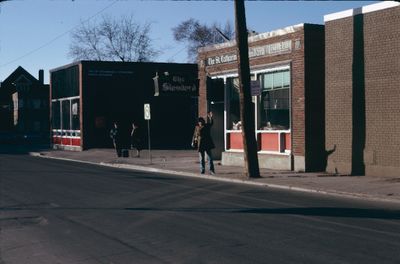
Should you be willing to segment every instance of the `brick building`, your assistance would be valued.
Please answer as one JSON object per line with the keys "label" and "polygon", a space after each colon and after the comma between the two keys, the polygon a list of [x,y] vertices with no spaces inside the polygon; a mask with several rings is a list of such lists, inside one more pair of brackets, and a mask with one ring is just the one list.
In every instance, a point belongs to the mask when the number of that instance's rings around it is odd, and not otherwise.
{"label": "brick building", "polygon": [[[91,148],[112,147],[112,142],[109,136],[109,131],[113,123],[118,121],[120,130],[125,140],[125,145],[129,147],[129,135],[132,128],[131,122],[135,122],[141,129],[145,141],[147,137],[147,123],[144,119],[144,103],[151,105],[151,143],[153,148],[178,149],[189,148],[197,111],[197,97],[198,93],[197,64],[126,62],[79,61],[50,71],[51,99],[51,119],[52,139],[53,147],[71,150],[81,150]],[[155,81],[159,84],[156,90]]]}
{"label": "brick building", "polygon": [[400,16],[400,3],[387,1],[351,10],[325,15],[326,52],[326,149],[329,154],[328,158],[327,171],[343,174],[364,175],[400,176],[400,137],[398,136],[400,128]]}
{"label": "brick building", "polygon": [[[258,144],[259,167],[300,171],[319,171],[325,168],[324,110],[324,25],[301,24],[249,37],[249,51],[251,78],[255,84],[253,94],[254,113],[256,122],[256,137]],[[210,110],[214,112],[215,119],[212,134],[217,146],[215,152],[217,158],[221,157],[223,165],[232,165],[243,164],[243,147],[240,123],[237,65],[237,48],[234,40],[226,43],[204,47],[199,50],[199,114],[203,116]]]}
{"label": "brick building", "polygon": [[21,136],[39,138],[48,138],[49,132],[49,85],[44,83],[44,71],[39,69],[38,80],[23,68],[20,65],[16,70],[9,75],[1,84],[0,89],[0,131],[6,131]]}

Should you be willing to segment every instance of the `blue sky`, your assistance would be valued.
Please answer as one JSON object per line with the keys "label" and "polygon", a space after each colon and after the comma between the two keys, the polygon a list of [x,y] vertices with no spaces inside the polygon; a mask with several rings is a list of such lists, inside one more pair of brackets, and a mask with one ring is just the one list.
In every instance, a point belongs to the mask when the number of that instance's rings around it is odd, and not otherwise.
{"label": "blue sky", "polygon": [[[68,57],[70,39],[70,32],[84,20],[91,20],[100,19],[103,14],[117,17],[123,15],[133,15],[137,22],[152,22],[151,36],[154,41],[154,46],[162,51],[155,61],[164,62],[168,61],[179,62],[186,62],[187,58],[185,46],[174,41],[171,29],[188,18],[194,18],[204,23],[212,24],[214,22],[225,24],[227,20],[234,24],[234,1],[171,1],[99,0],[13,0],[0,3],[0,81],[4,80],[20,65],[36,77],[39,69],[45,69],[45,82],[49,83],[48,76],[49,70],[71,63],[73,58]],[[247,27],[261,33],[301,23],[308,23],[323,24],[323,16],[328,14],[375,3],[378,1],[245,1],[247,23]]]}

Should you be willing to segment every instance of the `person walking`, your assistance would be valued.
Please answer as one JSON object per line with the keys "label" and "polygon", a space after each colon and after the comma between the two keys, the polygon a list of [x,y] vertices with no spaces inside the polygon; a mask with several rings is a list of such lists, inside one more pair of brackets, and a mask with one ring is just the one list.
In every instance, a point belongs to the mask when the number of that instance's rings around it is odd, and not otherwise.
{"label": "person walking", "polygon": [[131,142],[131,150],[136,149],[136,157],[140,157],[140,152],[143,148],[142,147],[142,138],[141,131],[137,123],[133,122],[132,124],[132,128],[130,136]]}
{"label": "person walking", "polygon": [[112,139],[114,148],[117,154],[117,157],[121,157],[122,155],[122,145],[120,131],[118,130],[118,126],[117,122],[115,122],[113,123],[113,127],[110,131],[110,138]]}
{"label": "person walking", "polygon": [[192,139],[192,147],[197,148],[199,154],[200,166],[200,170],[201,174],[205,174],[205,155],[206,153],[209,165],[209,170],[212,175],[216,174],[215,173],[215,169],[212,156],[212,150],[215,146],[210,133],[210,130],[213,124],[213,116],[212,112],[208,112],[207,117],[207,123],[203,117],[198,117],[198,122],[195,128]]}

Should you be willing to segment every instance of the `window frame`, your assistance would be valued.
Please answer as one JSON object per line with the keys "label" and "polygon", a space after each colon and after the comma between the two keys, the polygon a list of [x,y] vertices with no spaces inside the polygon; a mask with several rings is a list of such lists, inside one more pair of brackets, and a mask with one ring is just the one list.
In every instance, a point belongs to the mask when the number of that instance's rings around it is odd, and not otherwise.
{"label": "window frame", "polygon": [[[59,136],[67,138],[80,138],[81,136],[80,117],[80,108],[79,104],[81,99],[80,96],[75,96],[71,97],[61,98],[56,99],[52,99],[51,102],[54,103],[59,102],[59,106],[58,109],[54,109],[53,104],[52,107],[52,111],[51,109],[52,115],[52,124],[53,126],[53,116],[55,112],[58,112],[60,116],[60,121],[59,119],[60,124],[60,128],[55,128],[52,126],[52,130],[53,136]],[[77,115],[79,119],[79,129],[74,129],[73,125],[74,123],[73,119],[72,106],[72,102],[77,100],[78,102],[78,111]],[[67,111],[69,111],[69,120],[64,120],[63,116],[63,110],[64,112],[63,103],[68,101],[69,102],[69,106]],[[69,128],[67,129],[64,124],[64,121],[68,121]]]}
{"label": "window frame", "polygon": [[[259,76],[263,74],[277,72],[282,72],[288,70],[289,74],[289,84],[287,88],[283,86],[284,82],[284,78],[281,79],[283,79],[282,84],[282,88],[270,89],[269,91],[273,90],[288,89],[289,91],[289,109],[288,107],[289,115],[289,127],[288,129],[284,129],[266,130],[259,129],[259,123],[261,116],[259,109],[260,107],[262,94],[256,96],[255,110],[256,114],[255,125],[256,134],[261,133],[282,132],[286,133],[290,133],[291,132],[292,116],[292,104],[291,100],[292,96],[292,72],[291,65],[289,64],[284,64],[286,65],[282,65],[261,70],[252,72],[256,75],[256,76],[259,81]],[[263,91],[263,89],[261,89],[261,94]]]}
{"label": "window frame", "polygon": [[[284,134],[291,133],[292,115],[292,68],[290,62],[286,62],[285,64],[264,66],[264,68],[250,69],[250,74],[251,80],[258,80],[259,75],[271,72],[289,70],[289,88],[279,88],[282,89],[289,89],[289,128],[282,130],[260,130],[258,125],[259,121],[260,115],[258,110],[260,106],[260,102],[259,102],[261,94],[257,96],[252,96],[252,101],[254,104],[255,130],[255,135],[258,142],[258,135],[265,133],[275,133]],[[243,130],[236,130],[228,129],[227,125],[230,106],[230,101],[228,97],[227,86],[227,78],[238,78],[238,72],[227,72],[225,73],[217,74],[209,77],[213,79],[219,78],[223,79],[225,88],[224,93],[224,151],[237,152],[237,150],[233,149],[228,149],[227,146],[228,134],[235,133],[241,133]],[[286,152],[281,152],[271,151],[273,152],[259,150],[258,153],[271,153],[276,154],[289,155],[292,151]]]}

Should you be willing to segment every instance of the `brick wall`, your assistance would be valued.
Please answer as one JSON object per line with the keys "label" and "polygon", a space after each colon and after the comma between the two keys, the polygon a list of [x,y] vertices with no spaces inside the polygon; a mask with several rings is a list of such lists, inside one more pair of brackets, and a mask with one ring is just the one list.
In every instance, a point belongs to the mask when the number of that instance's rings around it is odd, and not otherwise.
{"label": "brick wall", "polygon": [[[293,32],[284,35],[276,36],[249,43],[249,47],[263,45],[280,42],[290,39],[292,40],[292,53],[254,58],[250,59],[250,68],[257,69],[270,68],[272,65],[287,64],[291,65],[291,104],[292,108],[291,117],[292,154],[301,158],[303,165],[300,165],[300,170],[306,170],[310,169],[305,167],[306,137],[306,124],[306,112],[305,83],[305,49],[304,28],[314,33],[310,33],[309,43],[314,47],[319,46],[319,50],[315,50],[312,56],[321,56],[320,60],[316,60],[319,65],[315,67],[315,61],[310,62],[310,70],[308,74],[313,75],[323,76],[323,66],[320,65],[321,59],[323,60],[323,26],[305,24],[306,26]],[[207,110],[206,91],[206,84],[205,80],[206,76],[221,75],[228,73],[237,73],[237,66],[236,62],[211,66],[206,66],[204,62],[205,58],[235,51],[236,46],[223,47],[225,48],[208,49],[199,53],[199,76],[200,80],[199,115],[205,115]],[[312,107],[313,112],[309,116],[321,114],[322,111],[315,111],[316,107]],[[319,81],[318,87],[312,89],[323,89],[323,82]],[[299,47],[295,45],[296,41],[300,43]],[[310,129],[314,126],[310,122]]]}
{"label": "brick wall", "polygon": [[305,83],[304,46],[304,31],[302,31],[302,35],[296,36],[296,39],[300,40],[302,44],[300,49],[293,54],[291,65],[291,78],[292,83],[291,90],[291,119],[292,141],[292,151],[293,155],[305,157],[305,91],[304,87]]}
{"label": "brick wall", "polygon": [[365,25],[365,47],[366,105],[366,117],[367,123],[366,130],[366,134],[369,135],[366,139],[366,157],[367,173],[376,174],[380,167],[389,167],[387,168],[397,167],[397,177],[400,170],[400,155],[399,151],[400,141],[399,133],[400,129],[400,26],[400,7],[396,7],[378,12],[365,15],[364,19]]}
{"label": "brick wall", "polygon": [[[400,77],[400,20],[400,6],[387,9],[326,22],[326,149],[331,150],[336,145],[335,151],[329,156],[327,171],[349,174],[354,170],[354,142],[360,135],[365,137],[364,147],[362,155],[366,175],[399,175],[400,169],[399,147],[400,141],[398,134],[400,127],[400,92],[399,87]],[[353,50],[354,30],[363,37],[363,65],[359,66],[363,68],[363,84],[364,90],[361,96],[365,96],[363,117],[365,124],[361,124],[361,128],[353,124],[353,119],[355,112],[353,103],[358,101],[353,96],[354,75],[352,65],[356,56]],[[362,26],[355,26],[355,18],[362,22]],[[361,33],[356,30],[363,30]]]}
{"label": "brick wall", "polygon": [[[326,151],[336,150],[332,154],[328,156],[328,171],[335,171],[337,168],[332,167],[331,163],[344,162],[346,161],[351,163],[352,127],[352,70],[353,28],[352,17],[325,23],[325,61],[326,65],[325,69],[326,101]],[[345,166],[341,168],[341,173],[350,174],[351,168],[350,163]]]}

